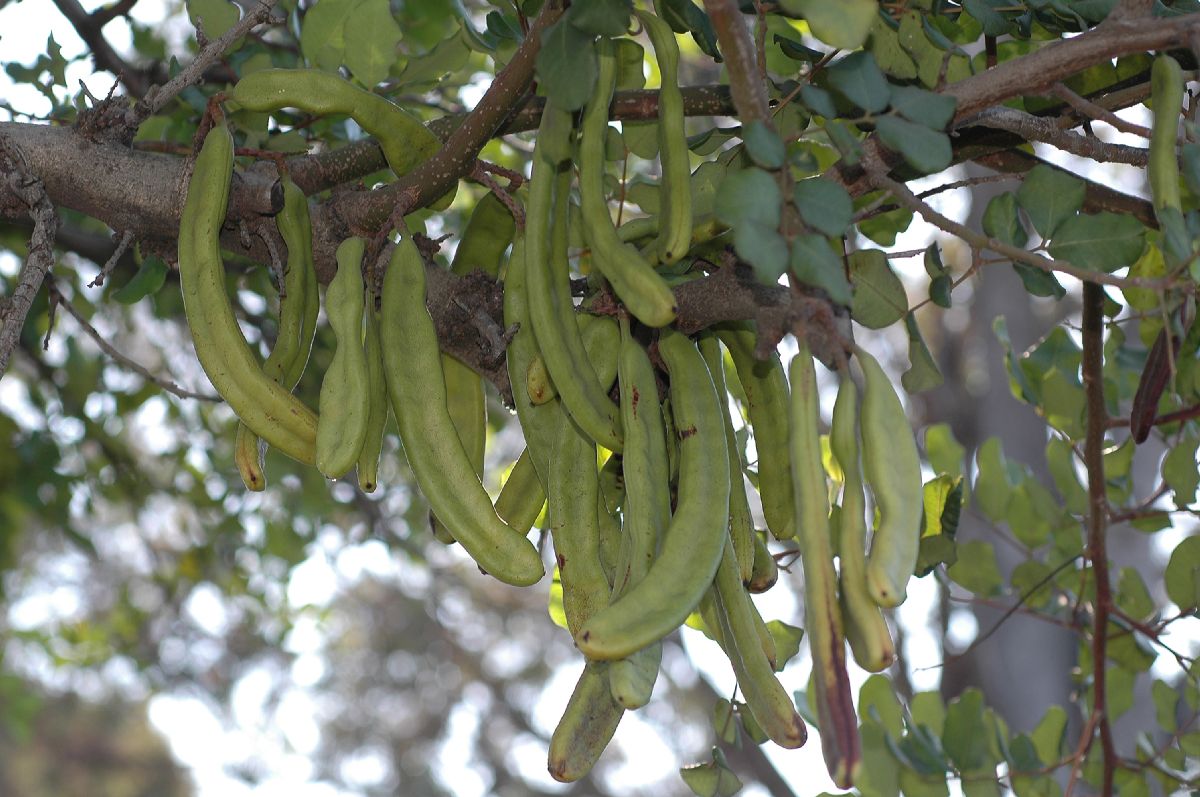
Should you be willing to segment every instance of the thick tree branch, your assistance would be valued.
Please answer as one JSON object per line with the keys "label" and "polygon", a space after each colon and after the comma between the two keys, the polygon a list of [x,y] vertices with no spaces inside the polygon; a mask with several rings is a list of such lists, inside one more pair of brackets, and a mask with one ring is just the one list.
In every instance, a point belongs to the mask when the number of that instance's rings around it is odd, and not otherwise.
{"label": "thick tree branch", "polygon": [[771,121],[766,91],[762,77],[759,73],[754,43],[735,0],[704,0],[705,9],[712,21],[730,78],[731,93],[740,118],[745,124],[756,120],[770,125]]}
{"label": "thick tree branch", "polygon": [[0,177],[13,197],[17,199],[34,224],[26,259],[13,292],[0,307],[0,379],[6,373],[12,353],[20,340],[20,336],[33,301],[54,260],[53,246],[58,225],[57,215],[42,183],[30,169],[20,148],[0,134]]}

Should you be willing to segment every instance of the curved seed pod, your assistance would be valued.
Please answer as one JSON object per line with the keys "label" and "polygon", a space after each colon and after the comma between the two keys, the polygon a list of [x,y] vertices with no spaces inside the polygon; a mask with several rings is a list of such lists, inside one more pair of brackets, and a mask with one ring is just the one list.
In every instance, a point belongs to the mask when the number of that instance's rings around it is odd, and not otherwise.
{"label": "curved seed pod", "polygon": [[249,111],[267,112],[289,107],[317,115],[337,114],[350,116],[370,135],[378,139],[391,170],[401,176],[440,150],[441,142],[418,118],[383,97],[357,87],[333,73],[314,69],[265,69],[246,75],[229,92],[230,98]]}
{"label": "curved seed pod", "polygon": [[830,442],[832,453],[844,475],[844,483],[841,509],[838,515],[838,554],[840,562],[840,603],[846,636],[857,664],[871,672],[879,672],[889,667],[895,657],[894,647],[886,621],[867,589],[865,548],[866,544],[865,499],[859,456],[857,387],[849,374],[843,374],[833,412]]}
{"label": "curved seed pod", "polygon": [[609,397],[587,359],[571,298],[566,258],[568,213],[569,171],[557,177],[545,162],[535,157],[530,187],[525,243],[526,277],[529,297],[528,310],[540,351],[566,409],[580,426],[595,441],[612,451],[618,452],[622,449],[619,409]]}
{"label": "curved seed pod", "polygon": [[773,663],[764,651],[758,627],[761,621],[743,587],[732,540],[727,538],[723,555],[715,580],[715,614],[727,654],[736,673],[738,684],[754,717],[771,740],[785,748],[791,749],[801,747],[807,739],[807,727],[795,709],[794,702],[776,678]]}
{"label": "curved seed pod", "polygon": [[549,744],[548,769],[552,777],[561,782],[574,782],[589,772],[611,739],[623,714],[623,709],[612,696],[609,683],[609,663],[588,660],[569,701],[563,715],[554,731]]}
{"label": "curved seed pod", "polygon": [[452,272],[460,275],[479,270],[493,277],[498,275],[506,251],[513,240],[516,225],[511,212],[495,194],[489,192],[478,201],[465,227],[451,263]]}
{"label": "curved seed pod", "polygon": [[368,370],[369,411],[364,442],[357,461],[357,476],[360,489],[368,494],[376,489],[378,481],[378,468],[386,425],[390,410],[384,373],[383,356],[380,340],[378,311],[373,293],[368,293],[364,314],[364,346]]}
{"label": "curved seed pod", "polygon": [[234,456],[234,461],[244,484],[247,489],[256,492],[265,490],[266,480],[264,465],[265,448],[261,446],[259,438],[243,423],[239,423],[235,439]]}
{"label": "curved seed pod", "polygon": [[923,488],[920,460],[904,409],[889,379],[876,360],[863,349],[856,347],[854,351],[865,377],[861,415],[862,457],[865,478],[872,491],[879,514],[879,524],[874,533],[866,571],[867,585],[872,598],[881,607],[895,607],[905,600],[907,582],[914,572],[919,548],[921,519],[923,512]]}
{"label": "curved seed pod", "polygon": [[752,593],[759,593],[764,592],[774,586],[778,579],[778,565],[768,548],[763,535],[756,532],[754,536],[754,551],[752,575],[747,585],[748,590]]}
{"label": "curved seed pod", "polygon": [[539,481],[528,447],[521,454],[514,465],[495,503],[495,508],[499,517],[519,532],[528,532],[536,521],[546,503],[546,495]]}
{"label": "curved seed pod", "polygon": [[845,659],[845,645],[830,543],[827,481],[821,459],[819,403],[813,360],[805,341],[801,341],[800,349],[789,365],[791,389],[791,425],[790,448],[800,543],[804,569],[806,626],[813,664],[816,702],[823,754],[829,774],[839,788],[850,788],[861,762],[861,747]]}
{"label": "curved seed pod", "polygon": [[199,360],[214,387],[251,431],[291,457],[308,465],[314,462],[317,420],[315,414],[279,384],[265,375],[237,325],[225,288],[224,267],[220,252],[220,228],[226,215],[233,160],[233,141],[227,126],[219,123],[208,133],[196,161],[181,218],[178,252],[180,279],[184,308]]}
{"label": "curved seed pod", "polygon": [[1149,150],[1148,172],[1153,203],[1156,213],[1166,208],[1182,211],[1176,148],[1177,133],[1185,86],[1181,67],[1175,59],[1163,53],[1156,58],[1152,68],[1151,83],[1151,95],[1153,107],[1153,122]]}
{"label": "curved seed pod", "polygon": [[730,353],[747,399],[747,410],[758,456],[758,487],[767,526],[776,539],[785,540],[796,536],[793,491],[787,446],[789,389],[778,356],[773,353],[767,360],[760,361],[755,358],[756,334],[751,324],[724,324],[715,328],[718,336]]}
{"label": "curved seed pod", "polygon": [[602,565],[598,508],[600,499],[595,445],[569,417],[562,413],[558,438],[551,457],[550,480],[548,487],[548,520],[563,589],[563,601],[569,632],[576,635],[586,619],[607,604],[610,586]]}
{"label": "curved seed pod", "polygon": [[[484,465],[487,419],[484,389],[481,377],[457,359],[442,353],[441,358],[447,402],[447,409],[453,425],[477,477],[482,478]],[[454,536],[453,529],[438,530],[439,518],[431,517],[435,535],[440,539]]]}
{"label": "curved seed pod", "polygon": [[624,658],[673,631],[697,607],[711,583],[723,552],[729,495],[728,460],[719,401],[703,358],[686,336],[668,328],[660,333],[659,351],[670,373],[670,393],[680,440],[680,470],[677,509],[665,535],[660,552],[646,576],[588,622],[576,638],[579,648],[590,658],[609,660]]}
{"label": "curved seed pod", "polygon": [[486,572],[507,583],[524,587],[537,582],[545,572],[537,550],[524,536],[499,519],[453,427],[448,413],[436,332],[425,303],[425,273],[423,260],[412,238],[406,235],[394,250],[383,286],[383,313],[381,330],[387,386],[402,442],[418,484],[434,512],[453,530],[456,538]]}
{"label": "curved seed pod", "polygon": [[753,577],[755,532],[745,489],[740,455],[729,409],[722,354],[719,340],[713,335],[702,335],[697,343],[713,378],[717,393],[721,401],[727,447],[729,452],[731,488],[729,510],[729,529],[743,583],[748,583]]}
{"label": "curved seed pod", "polygon": [[581,209],[585,236],[592,250],[593,263],[611,284],[616,294],[634,316],[649,326],[660,327],[670,323],[675,317],[675,297],[669,286],[636,249],[620,240],[610,215],[604,189],[604,145],[608,129],[608,116],[616,81],[616,58],[612,41],[602,38],[598,41],[599,69],[594,93],[585,108],[582,121],[579,160]]}
{"label": "curved seed pod", "polygon": [[691,245],[692,231],[692,216],[689,155],[684,120],[684,103],[678,80],[679,49],[674,33],[668,24],[648,11],[638,11],[638,15],[652,43],[661,78],[658,111],[658,136],[662,176],[660,219],[657,242],[659,260],[667,264],[674,263],[685,255]]}
{"label": "curved seed pod", "polygon": [[612,662],[609,669],[609,684],[613,699],[624,709],[635,710],[647,704],[651,698],[661,664],[662,650],[662,642],[656,642],[623,659]]}
{"label": "curved seed pod", "polygon": [[322,381],[320,400],[321,413],[317,431],[316,462],[318,469],[329,478],[340,478],[354,466],[365,441],[370,410],[369,371],[362,339],[362,322],[364,310],[364,287],[360,268],[366,240],[355,237],[342,242],[337,251],[338,270],[326,292],[326,312],[337,341],[336,350]]}

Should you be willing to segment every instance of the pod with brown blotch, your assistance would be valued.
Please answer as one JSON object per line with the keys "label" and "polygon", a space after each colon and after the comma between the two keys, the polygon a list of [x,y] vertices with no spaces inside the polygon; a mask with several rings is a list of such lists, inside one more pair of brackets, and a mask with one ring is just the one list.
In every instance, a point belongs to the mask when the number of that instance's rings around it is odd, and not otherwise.
{"label": "pod with brown blotch", "polygon": [[588,658],[611,660],[622,659],[665,636],[683,623],[700,602],[711,583],[723,553],[729,495],[728,459],[719,399],[703,358],[686,335],[670,329],[661,330],[657,347],[670,376],[670,395],[679,439],[680,461],[677,507],[663,539],[660,551],[645,577],[606,608],[591,618],[576,638],[577,644]]}
{"label": "pod with brown blotch", "polygon": [[524,533],[529,531],[537,520],[546,504],[546,495],[539,480],[528,448],[525,448],[513,466],[495,502],[495,508],[499,517],[519,532]]}
{"label": "pod with brown blotch", "polygon": [[767,591],[777,583],[779,571],[778,564],[767,546],[764,534],[756,532],[752,574],[747,586],[748,591],[752,593],[761,593]]}
{"label": "pod with brown blotch", "polygon": [[374,492],[378,483],[378,469],[386,426],[390,410],[384,373],[383,354],[380,342],[379,319],[374,292],[368,291],[364,312],[364,346],[368,369],[369,411],[365,439],[357,461],[357,478],[360,489],[367,493]]}
{"label": "pod with brown blotch", "polygon": [[551,737],[548,754],[548,770],[553,778],[561,782],[574,782],[585,776],[592,768],[614,735],[624,711],[612,696],[609,681],[609,662],[587,661],[565,710]]}
{"label": "pod with brown blotch", "polygon": [[675,297],[670,287],[636,248],[620,240],[610,214],[604,183],[605,161],[605,142],[608,133],[609,109],[616,83],[617,64],[614,43],[602,37],[597,43],[598,71],[594,91],[583,112],[578,159],[580,198],[584,235],[592,251],[592,263],[609,282],[617,296],[637,319],[648,326],[661,327],[674,320],[676,311]]}
{"label": "pod with brown blotch", "polygon": [[867,587],[873,600],[881,607],[897,607],[906,598],[906,586],[915,569],[919,548],[923,507],[923,485],[920,459],[907,417],[891,382],[877,361],[862,348],[856,347],[854,352],[865,377],[861,413],[862,460],[865,479],[872,492],[879,517],[879,523],[874,532],[866,570]]}
{"label": "pod with brown blotch", "polygon": [[317,416],[280,384],[265,374],[238,327],[226,290],[224,265],[221,257],[220,232],[227,210],[233,163],[233,139],[226,124],[216,124],[206,136],[196,160],[181,218],[177,253],[184,309],[198,358],[212,385],[250,430],[287,455],[307,465],[315,461]]}
{"label": "pod with brown blotch", "polygon": [[803,560],[806,628],[813,664],[813,678],[823,754],[830,777],[840,789],[851,788],[861,763],[861,746],[846,665],[845,643],[830,541],[828,489],[821,457],[819,399],[812,356],[804,340],[789,367],[791,389],[790,448],[800,548]]}
{"label": "pod with brown blotch", "polygon": [[248,490],[259,492],[265,490],[266,484],[265,467],[265,446],[260,444],[260,438],[252,432],[243,423],[239,422],[235,439],[234,454],[234,461],[244,485]]}
{"label": "pod with brown blotch", "polygon": [[792,539],[796,533],[794,499],[787,444],[789,388],[780,360],[774,352],[765,360],[755,358],[756,334],[754,326],[748,323],[719,324],[715,330],[721,341],[729,351],[747,400],[747,411],[758,457],[758,486],[764,517],[769,530],[777,540]]}
{"label": "pod with brown blotch", "polygon": [[575,636],[585,622],[609,602],[610,584],[601,561],[600,520],[598,512],[600,503],[595,443],[565,414],[560,412],[559,432],[550,462],[550,480],[547,487],[548,524],[563,590],[563,603],[568,629]]}
{"label": "pod with brown blotch", "polygon": [[839,599],[847,641],[858,665],[871,672],[879,672],[891,665],[895,657],[894,646],[886,620],[868,591],[866,579],[866,547],[865,497],[859,455],[858,411],[857,386],[848,373],[843,372],[833,412],[830,445],[832,454],[843,474],[842,503],[837,516],[838,530],[836,535],[839,561]]}
{"label": "pod with brown blotch", "polygon": [[775,675],[774,664],[765,654],[756,621],[756,611],[743,587],[732,540],[727,538],[724,553],[714,581],[716,619],[720,627],[726,653],[734,669],[738,684],[754,717],[772,741],[787,749],[799,748],[807,739],[807,727],[795,708],[793,700]]}
{"label": "pod with brown blotch", "polygon": [[352,237],[342,242],[335,253],[338,269],[326,292],[326,313],[336,339],[336,349],[322,380],[316,447],[316,463],[318,470],[328,478],[336,479],[346,474],[356,463],[366,437],[370,408],[369,371],[362,336],[364,305],[364,285],[360,268],[366,242],[364,238]]}
{"label": "pod with brown blotch", "polygon": [[404,449],[418,485],[434,511],[484,571],[507,583],[523,587],[537,582],[545,574],[541,559],[533,543],[498,517],[449,418],[436,331],[426,305],[426,278],[424,261],[411,236],[405,234],[394,249],[383,285],[381,337],[388,390]]}
{"label": "pod with brown blotch", "polygon": [[698,345],[712,375],[717,392],[720,397],[730,464],[730,475],[729,532],[732,539],[743,584],[748,583],[753,576],[755,531],[745,488],[742,467],[742,462],[729,408],[721,345],[716,335],[706,334],[699,338]]}

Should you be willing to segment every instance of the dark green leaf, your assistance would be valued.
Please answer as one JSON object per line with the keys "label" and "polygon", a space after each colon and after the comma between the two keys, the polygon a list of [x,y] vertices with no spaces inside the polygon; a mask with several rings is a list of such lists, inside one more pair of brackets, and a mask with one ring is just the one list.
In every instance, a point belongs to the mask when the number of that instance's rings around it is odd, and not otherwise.
{"label": "dark green leaf", "polygon": [[769,284],[775,283],[788,267],[789,253],[786,239],[773,227],[745,218],[734,225],[734,246],[738,255],[752,266],[760,281]]}
{"label": "dark green leaf", "polygon": [[1027,241],[1027,235],[1020,221],[1017,211],[1016,196],[1009,191],[995,196],[989,201],[982,218],[982,226],[985,233],[990,237],[1004,243],[1018,247],[1023,247]]}
{"label": "dark green leaf", "polygon": [[947,575],[956,583],[979,596],[987,597],[998,593],[1003,582],[996,564],[994,551],[991,545],[982,541],[957,542],[957,561],[947,569]]}
{"label": "dark green leaf", "polygon": [[1017,202],[1027,214],[1036,231],[1045,239],[1050,239],[1059,225],[1067,219],[1074,216],[1082,207],[1086,188],[1083,181],[1055,167],[1039,164],[1029,171],[1016,195]]}
{"label": "dark green leaf", "polygon": [[595,36],[615,37],[622,36],[629,27],[632,4],[629,0],[590,0],[582,3],[572,3],[566,14],[566,18],[570,24],[585,33]]}
{"label": "dark green leaf", "polygon": [[113,299],[123,304],[134,304],[149,295],[156,293],[165,283],[168,267],[162,259],[154,256],[150,256],[145,258],[135,275],[119,289],[112,294]]}
{"label": "dark green leaf", "polygon": [[802,86],[800,97],[805,106],[814,114],[830,119],[836,118],[838,114],[830,92],[807,83]]}
{"label": "dark green leaf", "polygon": [[981,23],[984,34],[988,36],[1001,36],[1011,32],[1011,22],[996,8],[1011,8],[1012,4],[1006,0],[964,0],[964,7],[970,15]]}
{"label": "dark green leaf", "polygon": [[[970,687],[948,705],[942,739],[943,748],[958,769],[965,772],[975,770],[981,767],[986,759],[988,743],[986,731],[983,720],[983,696],[981,691]],[[961,567],[964,561],[961,557],[955,567]]]}
{"label": "dark green leaf", "polygon": [[1200,606],[1200,536],[1191,536],[1184,539],[1173,551],[1164,574],[1165,585],[1168,597],[1184,612]]}
{"label": "dark green leaf", "polygon": [[922,174],[930,174],[942,171],[950,165],[953,155],[948,135],[888,114],[876,119],[877,131],[884,143],[891,149],[900,153],[908,164]]}
{"label": "dark green leaf", "polygon": [[891,106],[902,116],[910,121],[939,131],[945,130],[953,118],[957,100],[952,96],[936,93],[913,86],[891,85]]}
{"label": "dark green leaf", "polygon": [[1196,457],[1197,448],[1200,441],[1194,436],[1189,435],[1174,445],[1162,462],[1162,472],[1164,480],[1172,490],[1175,504],[1178,509],[1185,509],[1195,501],[1197,487],[1200,483],[1200,474]]}
{"label": "dark green leaf", "polygon": [[782,671],[785,665],[799,652],[800,644],[804,636],[804,629],[791,625],[779,620],[773,620],[766,623],[766,627],[775,645],[776,655],[776,671]]}
{"label": "dark green leaf", "polygon": [[877,113],[887,108],[890,98],[889,84],[870,53],[863,51],[857,51],[843,58],[827,69],[828,83],[851,102],[868,113]]}
{"label": "dark green leaf", "polygon": [[910,368],[902,376],[901,381],[905,390],[912,394],[932,389],[942,384],[943,377],[923,338],[913,313],[908,313],[905,320],[909,338],[909,352]]}
{"label": "dark green leaf", "polygon": [[1139,258],[1145,243],[1145,227],[1134,216],[1105,212],[1093,215],[1081,215],[1068,218],[1056,230],[1048,248],[1050,255],[1055,258],[1066,260],[1078,266],[1106,272],[1130,265]]}
{"label": "dark green leaf", "polygon": [[828,240],[818,235],[808,234],[799,236],[793,241],[791,251],[791,267],[798,279],[807,284],[825,290],[829,295],[831,300],[839,304],[850,304],[852,299],[850,285],[845,276],[842,259],[830,246]]}
{"label": "dark green leaf", "polygon": [[794,60],[811,63],[819,60],[824,56],[822,52],[808,47],[796,40],[776,33],[772,39],[780,48],[784,55]]}
{"label": "dark green leaf", "polygon": [[1033,296],[1046,297],[1052,297],[1059,300],[1065,296],[1066,291],[1054,274],[1031,265],[1014,261],[1011,266],[1019,276],[1026,291]]}
{"label": "dark green leaf", "polygon": [[561,19],[542,34],[542,46],[538,52],[536,66],[538,78],[546,94],[566,110],[577,110],[583,107],[592,95],[597,73],[597,57],[592,36],[569,24],[566,19]]}
{"label": "dark green leaf", "polygon": [[776,132],[759,120],[753,120],[744,130],[744,141],[747,153],[756,164],[766,169],[778,169],[783,166],[786,154],[786,149],[782,140]]}
{"label": "dark green leaf", "polygon": [[718,62],[722,60],[718,51],[716,35],[710,19],[705,11],[698,7],[690,0],[655,0],[655,12],[666,21],[676,33],[690,32],[698,47],[706,54]]}
{"label": "dark green leaf", "polygon": [[765,227],[776,228],[780,223],[782,198],[777,181],[767,172],[755,167],[727,173],[715,198],[714,211],[718,219],[727,225],[736,226],[745,219]]}
{"label": "dark green leaf", "polygon": [[[356,79],[369,88],[386,80],[392,67],[396,62],[397,48],[402,37],[401,29],[392,14],[387,0],[363,0],[356,5],[353,13],[345,21],[344,34],[346,42],[352,45],[345,48],[344,62]],[[457,30],[450,38],[450,45],[441,52],[436,47],[426,56],[433,64],[431,71],[438,72],[437,77],[466,63],[468,48]],[[447,49],[455,51],[459,57],[446,61]]]}
{"label": "dark green leaf", "polygon": [[1060,706],[1055,705],[1050,707],[1030,736],[1042,765],[1049,766],[1059,761],[1062,755],[1064,744],[1068,717],[1066,711]]}
{"label": "dark green leaf", "polygon": [[892,270],[885,254],[880,250],[869,249],[856,251],[849,256],[851,276],[854,292],[851,312],[854,319],[868,328],[879,329],[890,325],[901,319],[908,310],[908,303],[903,284]]}
{"label": "dark green leaf", "polygon": [[849,195],[844,188],[830,180],[819,178],[812,178],[795,183],[793,197],[797,208],[806,224],[822,234],[829,236],[843,236],[853,216],[853,205]]}
{"label": "dark green leaf", "polygon": [[781,5],[789,14],[801,16],[807,20],[813,36],[830,46],[845,50],[855,50],[864,44],[878,11],[876,0],[841,0],[835,3],[824,0],[782,0]]}

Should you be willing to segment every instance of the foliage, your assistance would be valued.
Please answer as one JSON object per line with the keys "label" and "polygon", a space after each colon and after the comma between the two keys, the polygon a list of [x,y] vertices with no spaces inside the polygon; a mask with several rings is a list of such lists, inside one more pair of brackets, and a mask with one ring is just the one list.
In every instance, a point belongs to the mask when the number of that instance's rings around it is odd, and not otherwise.
{"label": "foliage", "polygon": [[[471,741],[476,767],[497,793],[539,793],[548,786],[508,759],[511,750],[551,743],[539,699],[566,705],[570,683],[555,675],[573,656],[565,629],[576,611],[559,571],[524,592],[482,577],[458,547],[446,549],[427,532],[431,517],[391,425],[373,495],[268,450],[266,491],[247,492],[233,466],[236,417],[227,405],[177,389],[172,380],[208,391],[194,357],[175,265],[183,163],[221,100],[240,155],[225,246],[225,288],[249,345],[265,357],[279,335],[278,234],[252,205],[258,184],[269,197],[281,161],[310,196],[317,275],[331,282],[336,243],[354,233],[382,239],[392,214],[429,233],[430,311],[443,347],[487,383],[483,483],[495,499],[522,447],[521,427],[508,410],[523,394],[484,339],[505,336],[500,284],[453,261],[487,196],[532,208],[524,182],[542,150],[541,110],[584,111],[604,73],[596,42],[615,41],[617,97],[598,157],[622,241],[650,257],[681,190],[690,198],[690,254],[656,269],[678,296],[678,327],[693,334],[728,321],[754,322],[760,349],[791,357],[801,340],[827,365],[845,372],[851,335],[867,348],[907,350],[894,364],[910,407],[936,408],[937,391],[970,377],[951,368],[951,319],[971,314],[990,274],[1012,266],[1028,297],[1056,318],[1051,331],[1019,350],[1003,317],[991,324],[1011,392],[1043,424],[1044,457],[1020,462],[1002,438],[979,440],[930,413],[920,430],[924,511],[913,577],[943,598],[1039,618],[1068,629],[1079,652],[1068,693],[1030,728],[1012,728],[991,693],[916,691],[907,658],[862,682],[855,700],[862,762],[851,785],[863,797],[946,794],[954,780],[967,795],[1070,793],[1081,782],[1107,794],[1195,789],[1200,760],[1200,677],[1191,630],[1200,604],[1200,544],[1194,535],[1200,430],[1200,324],[1194,324],[1200,226],[1200,156],[1190,98],[1181,126],[1151,76],[1168,52],[1193,71],[1197,3],[1084,0],[742,3],[682,0],[577,3],[344,0],[280,4],[272,25],[244,25],[252,12],[225,0],[186,2],[192,34],[182,50],[120,2],[72,22],[93,48],[71,57],[52,38],[34,64],[4,63],[12,82],[37,90],[40,103],[12,100],[0,128],[0,170],[7,184],[38,176],[60,219],[54,266],[43,289],[29,281],[38,244],[17,191],[0,187],[1,344],[18,344],[0,393],[0,593],[9,607],[65,589],[76,605],[41,622],[1,615],[0,711],[15,734],[35,716],[21,685],[35,673],[78,679],[122,661],[152,690],[199,689],[228,709],[239,678],[319,654],[325,664],[315,689],[349,706],[323,729],[318,771],[335,782],[363,749],[384,759],[386,775],[358,788],[383,795],[403,786],[451,794],[453,776],[429,764],[464,711],[489,728]],[[768,737],[743,692],[720,697],[677,666],[706,642],[690,630],[666,638],[663,682],[643,715],[691,765],[664,789],[731,795],[746,781],[784,788],[758,748]],[[406,174],[347,116],[290,107],[259,111],[230,99],[236,80],[269,68],[316,68],[401,105],[447,143],[438,155]],[[792,599],[764,627],[797,710],[833,746],[821,658]],[[766,452],[775,443],[754,418],[754,389],[725,338],[735,490],[749,483],[754,526],[770,525]],[[650,10],[671,27],[681,48],[690,182],[669,186],[667,145],[654,124],[663,66],[637,21]],[[617,315],[618,296],[602,286],[596,245],[571,206],[568,243],[585,314]],[[1100,185],[1091,165],[1067,171],[1041,147],[1168,174],[1149,201]],[[86,146],[127,168],[176,179],[179,196],[148,196],[112,180]],[[315,408],[336,339],[324,321],[294,396]],[[971,227],[926,202],[934,195],[999,182]],[[772,525],[780,593],[800,597],[799,544]],[[347,583],[334,601],[297,598],[305,570],[326,559]],[[124,87],[102,102],[67,81],[92,58]],[[1091,128],[1143,103],[1154,111],[1153,131],[1116,120],[1134,138],[1103,142]],[[1151,565],[1122,558],[1115,541],[1137,534],[1170,541]],[[609,480],[599,460],[601,520],[628,519],[624,488]],[[1156,725],[1117,737],[1112,726],[1148,695]],[[687,622],[729,650],[737,648],[701,603]],[[145,91],[199,63],[198,79],[157,102]],[[497,268],[513,234],[511,216],[491,209]],[[823,445],[829,496],[835,505],[847,475]],[[133,43],[123,56],[94,42],[121,25]],[[989,653],[994,625],[945,660]],[[933,226],[918,250],[901,251],[917,216]],[[83,160],[75,163],[48,120],[67,126]],[[556,509],[532,518],[543,551]],[[96,186],[64,189],[81,163]],[[594,792],[618,793],[606,778],[586,775]],[[989,527],[985,537],[958,533],[967,520]],[[216,596],[216,626],[195,606]],[[561,159],[584,158],[569,132]],[[299,650],[320,620],[322,643]],[[634,324],[642,344],[658,334]]]}

